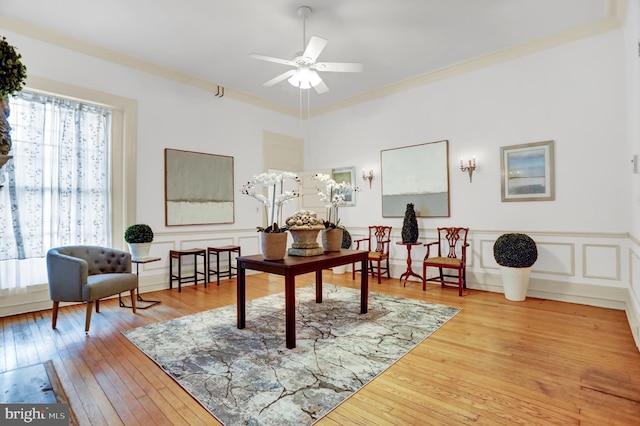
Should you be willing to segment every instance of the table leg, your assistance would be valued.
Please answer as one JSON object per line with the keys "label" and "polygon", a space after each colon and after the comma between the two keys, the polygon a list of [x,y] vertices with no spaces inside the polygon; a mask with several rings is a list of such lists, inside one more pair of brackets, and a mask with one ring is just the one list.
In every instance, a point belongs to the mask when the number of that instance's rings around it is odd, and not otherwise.
{"label": "table leg", "polygon": [[292,349],[296,347],[295,311],[295,276],[289,273],[285,275],[285,306],[286,316],[285,320],[286,324],[286,346],[288,349]]}
{"label": "table leg", "polygon": [[170,263],[169,267],[170,277],[170,289],[174,288],[173,287],[173,257],[170,252],[169,264]]}
{"label": "table leg", "polygon": [[363,259],[361,265],[362,271],[366,271],[361,274],[361,314],[368,313],[368,273],[366,273],[367,259]]}
{"label": "table leg", "polygon": [[244,329],[246,325],[245,320],[246,313],[245,300],[246,295],[245,280],[245,267],[238,261],[238,269],[237,292],[237,328]]}
{"label": "table leg", "polygon": [[322,303],[323,299],[322,290],[322,272],[323,271],[319,270],[315,272],[316,276],[316,303]]}

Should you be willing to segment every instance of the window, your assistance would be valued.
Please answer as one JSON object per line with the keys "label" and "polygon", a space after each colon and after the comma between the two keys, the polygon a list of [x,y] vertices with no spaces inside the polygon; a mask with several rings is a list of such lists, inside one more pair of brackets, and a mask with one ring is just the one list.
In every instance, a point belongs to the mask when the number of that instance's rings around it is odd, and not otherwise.
{"label": "window", "polygon": [[111,148],[112,112],[110,108],[75,100],[26,91],[10,100],[11,111],[9,122],[12,128],[12,160],[0,172],[0,285],[0,289],[12,289],[46,282],[46,252],[50,247],[76,244],[109,245],[111,240]]}

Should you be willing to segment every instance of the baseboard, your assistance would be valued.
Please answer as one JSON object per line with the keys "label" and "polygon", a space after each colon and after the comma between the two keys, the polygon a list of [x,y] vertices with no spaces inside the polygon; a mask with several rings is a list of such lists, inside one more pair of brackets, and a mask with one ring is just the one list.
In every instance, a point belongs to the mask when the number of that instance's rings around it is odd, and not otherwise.
{"label": "baseboard", "polygon": [[637,302],[633,302],[638,300],[630,289],[627,296],[627,305],[625,311],[627,318],[636,346],[640,351],[640,307]]}
{"label": "baseboard", "polygon": [[[625,310],[629,304],[630,297],[626,288],[614,288],[606,286],[543,279],[531,277],[527,293],[528,297],[538,298],[620,310]],[[498,293],[504,292],[500,274],[478,273],[467,271],[467,288]],[[391,277],[399,277],[406,269],[406,264],[403,266],[391,264]],[[410,281],[419,281],[411,276]],[[423,271],[415,271],[421,274]]]}
{"label": "baseboard", "polygon": [[[538,298],[619,310],[625,310],[628,298],[628,291],[624,288],[614,288],[606,286],[543,279],[531,277],[527,293],[528,297]],[[500,275],[484,273],[467,273],[467,286],[470,288],[500,293],[504,293]]]}

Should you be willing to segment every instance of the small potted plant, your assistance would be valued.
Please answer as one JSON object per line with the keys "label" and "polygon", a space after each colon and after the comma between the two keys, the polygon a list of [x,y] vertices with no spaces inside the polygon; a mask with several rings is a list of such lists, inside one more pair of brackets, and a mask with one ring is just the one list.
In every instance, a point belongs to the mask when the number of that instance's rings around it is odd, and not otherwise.
{"label": "small potted plant", "polygon": [[527,235],[522,233],[508,233],[500,236],[495,242],[493,248],[495,261],[500,265],[502,281],[504,286],[505,296],[508,300],[519,301],[525,300],[528,286],[530,273],[533,265],[536,262],[538,254],[535,241]]}
{"label": "small potted plant", "polygon": [[[26,66],[21,63],[21,55],[16,52],[14,47],[7,42],[4,36],[0,38],[0,156],[5,156],[9,153],[11,146],[10,127],[7,120],[10,113],[9,102],[8,97],[21,91],[27,77],[26,70]],[[0,167],[4,163],[0,157]]]}
{"label": "small potted plant", "polygon": [[143,259],[149,257],[150,246],[154,238],[154,235],[151,227],[145,224],[135,224],[128,227],[125,231],[124,238],[129,247],[129,252],[130,250],[133,259]]}

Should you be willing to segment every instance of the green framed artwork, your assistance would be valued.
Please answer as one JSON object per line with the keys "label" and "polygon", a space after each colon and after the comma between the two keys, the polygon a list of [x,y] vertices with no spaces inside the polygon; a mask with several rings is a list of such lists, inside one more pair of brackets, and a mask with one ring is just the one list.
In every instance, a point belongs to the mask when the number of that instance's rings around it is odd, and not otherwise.
{"label": "green framed artwork", "polygon": [[407,203],[413,203],[417,217],[450,217],[449,185],[448,140],[433,142],[381,151],[382,217],[403,217]]}
{"label": "green framed artwork", "polygon": [[165,214],[166,226],[234,223],[234,157],[219,155],[171,149],[166,148],[165,153]]}

